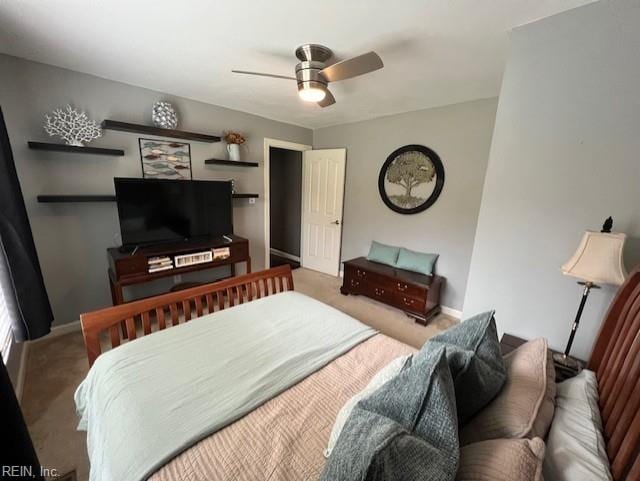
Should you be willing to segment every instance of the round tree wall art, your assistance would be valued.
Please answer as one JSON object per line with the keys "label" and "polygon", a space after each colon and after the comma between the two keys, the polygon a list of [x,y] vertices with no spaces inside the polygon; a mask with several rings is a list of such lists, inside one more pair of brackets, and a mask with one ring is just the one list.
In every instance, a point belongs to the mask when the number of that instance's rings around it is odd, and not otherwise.
{"label": "round tree wall art", "polygon": [[441,192],[444,184],[444,168],[440,158],[433,150],[421,145],[407,145],[392,152],[383,165],[380,172],[378,182],[379,191],[383,201],[393,211],[403,214],[414,214],[425,210],[435,203]]}

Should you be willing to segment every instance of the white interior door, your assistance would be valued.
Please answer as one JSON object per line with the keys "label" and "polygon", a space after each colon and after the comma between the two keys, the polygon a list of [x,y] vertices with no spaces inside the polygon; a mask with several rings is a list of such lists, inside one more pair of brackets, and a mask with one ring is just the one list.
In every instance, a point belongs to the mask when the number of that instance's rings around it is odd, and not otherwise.
{"label": "white interior door", "polygon": [[306,150],[303,155],[303,179],[302,238],[302,266],[311,269],[335,276],[339,274],[340,260],[340,247],[341,243],[346,155],[346,149]]}

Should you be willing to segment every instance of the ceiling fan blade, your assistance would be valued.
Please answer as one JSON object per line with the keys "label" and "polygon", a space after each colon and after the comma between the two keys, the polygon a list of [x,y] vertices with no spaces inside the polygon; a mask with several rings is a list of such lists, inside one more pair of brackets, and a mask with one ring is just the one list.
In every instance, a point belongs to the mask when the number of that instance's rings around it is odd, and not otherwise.
{"label": "ceiling fan blade", "polygon": [[334,97],[328,89],[327,88],[326,93],[326,94],[323,100],[316,103],[318,104],[318,105],[323,108],[334,104],[336,101]]}
{"label": "ceiling fan blade", "polygon": [[380,69],[384,66],[382,59],[373,51],[355,57],[338,62],[323,69],[321,73],[328,81],[333,82],[348,79]]}
{"label": "ceiling fan blade", "polygon": [[294,77],[280,75],[264,73],[248,71],[236,70],[232,70],[233,74],[234,73],[257,76],[276,78],[281,79],[292,80],[296,80],[296,78]]}

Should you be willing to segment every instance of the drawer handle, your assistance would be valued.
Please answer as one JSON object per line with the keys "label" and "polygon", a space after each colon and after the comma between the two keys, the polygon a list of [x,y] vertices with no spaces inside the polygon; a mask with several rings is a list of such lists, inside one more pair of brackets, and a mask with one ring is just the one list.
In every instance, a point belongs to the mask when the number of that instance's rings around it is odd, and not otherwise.
{"label": "drawer handle", "polygon": [[353,280],[352,278],[351,283],[351,284],[354,288],[355,287],[359,286],[359,282],[357,280]]}
{"label": "drawer handle", "polygon": [[358,270],[357,273],[357,274],[359,277],[363,277],[366,276],[366,272]]}
{"label": "drawer handle", "polygon": [[398,290],[402,292],[403,292],[409,287],[405,284],[402,284],[398,282],[397,285]]}
{"label": "drawer handle", "polygon": [[413,305],[415,301],[412,299],[408,299],[405,297],[403,297],[403,300],[404,304],[408,306],[412,306]]}
{"label": "drawer handle", "polygon": [[375,288],[375,294],[379,296],[385,293],[384,289],[381,289]]}

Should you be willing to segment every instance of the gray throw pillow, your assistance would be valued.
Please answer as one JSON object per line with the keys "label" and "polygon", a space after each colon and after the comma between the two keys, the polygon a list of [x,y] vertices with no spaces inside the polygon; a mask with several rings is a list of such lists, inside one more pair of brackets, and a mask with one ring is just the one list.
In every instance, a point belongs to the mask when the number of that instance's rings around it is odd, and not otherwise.
{"label": "gray throw pillow", "polygon": [[350,415],[321,476],[324,481],[353,481],[357,480],[378,481],[453,481],[458,467],[459,449],[454,387],[444,347],[434,347],[425,351],[419,359],[404,367],[398,375],[372,394],[359,402]]}
{"label": "gray throw pillow", "polygon": [[428,340],[418,354],[414,355],[414,359],[419,358],[424,353],[428,353],[436,346],[446,347],[446,353],[454,383],[458,417],[458,421],[462,427],[500,392],[506,380],[506,370],[500,348],[494,316],[494,311],[487,311],[468,319],[436,336]]}

